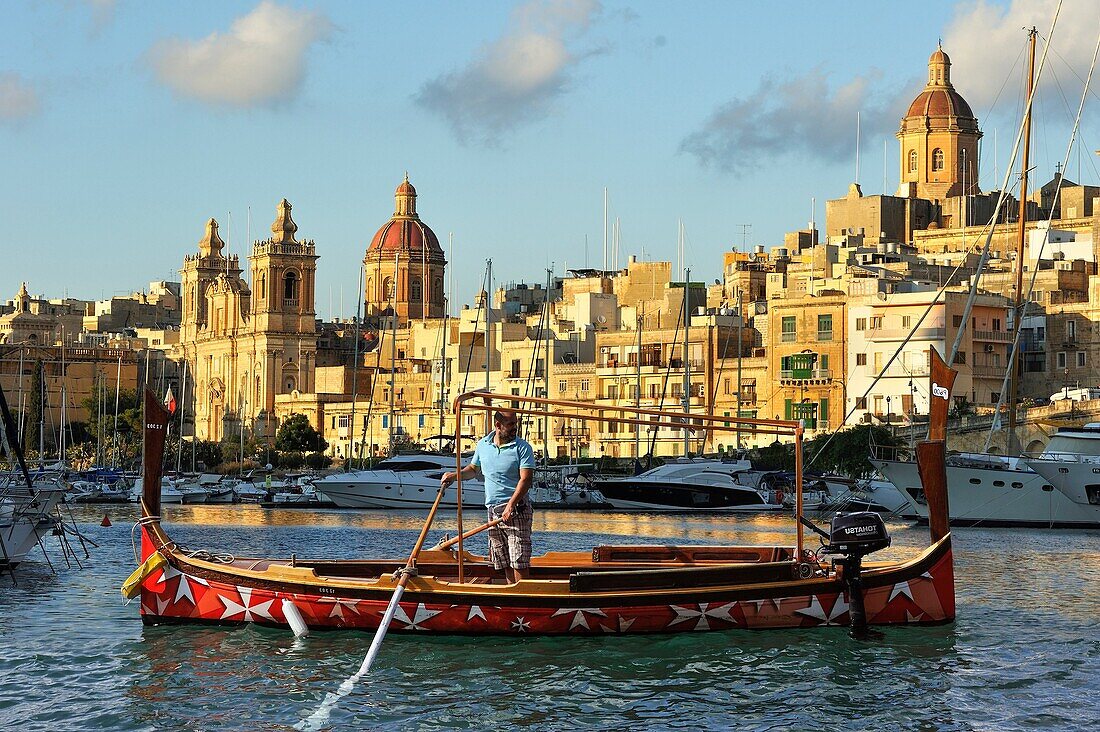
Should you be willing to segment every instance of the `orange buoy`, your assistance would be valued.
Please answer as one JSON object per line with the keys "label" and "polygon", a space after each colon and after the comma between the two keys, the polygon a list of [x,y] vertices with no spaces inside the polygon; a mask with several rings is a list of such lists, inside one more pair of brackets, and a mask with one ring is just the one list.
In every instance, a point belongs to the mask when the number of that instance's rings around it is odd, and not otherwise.
{"label": "orange buoy", "polygon": [[105,514],[101,523],[101,526],[108,527],[112,526],[112,523],[107,514]]}

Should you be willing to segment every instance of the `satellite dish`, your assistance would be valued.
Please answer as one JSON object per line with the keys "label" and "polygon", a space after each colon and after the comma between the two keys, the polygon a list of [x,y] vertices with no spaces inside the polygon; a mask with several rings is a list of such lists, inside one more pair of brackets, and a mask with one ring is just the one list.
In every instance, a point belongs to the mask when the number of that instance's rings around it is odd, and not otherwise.
{"label": "satellite dish", "polygon": [[749,252],[748,257],[749,261],[756,261],[757,257],[758,256],[756,252]]}
{"label": "satellite dish", "polygon": [[887,294],[884,292],[879,291],[877,294],[878,299],[882,301],[886,301],[887,299]]}
{"label": "satellite dish", "polygon": [[600,316],[597,316],[597,322],[600,324],[604,324],[608,321],[607,320],[606,316],[602,315],[598,315]]}

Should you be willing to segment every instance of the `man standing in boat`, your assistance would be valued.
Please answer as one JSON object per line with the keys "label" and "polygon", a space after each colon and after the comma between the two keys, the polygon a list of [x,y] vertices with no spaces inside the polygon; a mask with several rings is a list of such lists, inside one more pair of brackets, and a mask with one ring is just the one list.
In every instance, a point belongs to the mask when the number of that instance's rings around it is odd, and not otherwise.
{"label": "man standing in boat", "polygon": [[[526,577],[532,551],[532,506],[527,494],[532,482],[535,463],[532,445],[517,436],[518,422],[515,413],[509,410],[499,410],[494,413],[494,430],[477,443],[474,454],[469,464],[461,469],[463,477],[471,477],[480,471],[483,476],[489,521],[500,519],[500,523],[488,530],[489,556],[496,570],[504,570],[508,583],[514,583]],[[455,481],[457,472],[448,472],[441,477],[441,484],[445,488]]]}

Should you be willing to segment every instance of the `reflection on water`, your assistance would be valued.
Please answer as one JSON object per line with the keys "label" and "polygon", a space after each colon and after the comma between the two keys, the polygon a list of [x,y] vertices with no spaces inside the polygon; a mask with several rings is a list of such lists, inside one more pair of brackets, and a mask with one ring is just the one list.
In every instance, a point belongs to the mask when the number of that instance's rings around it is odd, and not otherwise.
{"label": "reflection on water", "polygon": [[[1100,588],[1095,580],[1100,547],[1100,532],[956,530],[959,620],[952,625],[930,628],[889,628],[878,642],[854,642],[843,629],[748,631],[644,637],[554,638],[448,637],[398,634],[388,637],[375,671],[340,704],[332,720],[334,729],[632,728],[636,730],[677,728],[986,730],[1023,728],[1086,729],[1094,722],[1100,640],[1095,633]],[[29,563],[18,574],[19,585],[0,577],[0,729],[219,730],[290,729],[359,665],[371,635],[352,632],[317,633],[297,642],[285,629],[192,626],[142,627],[135,605],[123,606],[116,588],[133,567],[128,522],[138,517],[134,507],[110,506],[114,527],[99,527],[104,507],[78,508],[81,529],[100,545],[82,572]],[[186,545],[257,555],[377,556],[398,554],[410,549],[424,517],[411,512],[269,510],[254,506],[170,506],[165,511],[169,532]],[[727,516],[542,511],[537,514],[536,540],[540,549],[583,550],[602,543],[792,543],[793,521],[781,515]],[[905,557],[928,543],[928,529],[891,522],[892,554]],[[440,530],[454,531],[454,512],[440,514]]]}

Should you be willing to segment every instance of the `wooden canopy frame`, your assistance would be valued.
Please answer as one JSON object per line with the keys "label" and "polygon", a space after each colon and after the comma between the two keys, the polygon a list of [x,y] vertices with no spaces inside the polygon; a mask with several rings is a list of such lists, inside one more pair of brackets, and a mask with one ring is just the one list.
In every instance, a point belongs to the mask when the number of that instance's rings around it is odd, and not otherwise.
{"label": "wooden canopy frame", "polygon": [[[804,428],[801,421],[759,419],[719,416],[708,413],[691,413],[626,406],[601,405],[584,402],[492,393],[487,391],[472,391],[457,397],[454,407],[455,420],[457,531],[458,582],[464,582],[463,541],[474,532],[463,532],[462,487],[462,457],[459,447],[462,434],[462,418],[464,411],[491,412],[500,409],[506,409],[518,415],[549,418],[553,417],[629,425],[694,430],[689,420],[700,420],[707,431],[730,432],[745,432],[793,437],[795,444],[795,471],[796,557],[802,558],[804,545],[803,525],[800,520],[803,514],[803,454]],[[430,529],[444,494],[442,489],[434,501],[410,559],[412,567]],[[627,413],[634,416],[604,416],[605,412]],[[474,404],[479,399],[483,404]]]}

